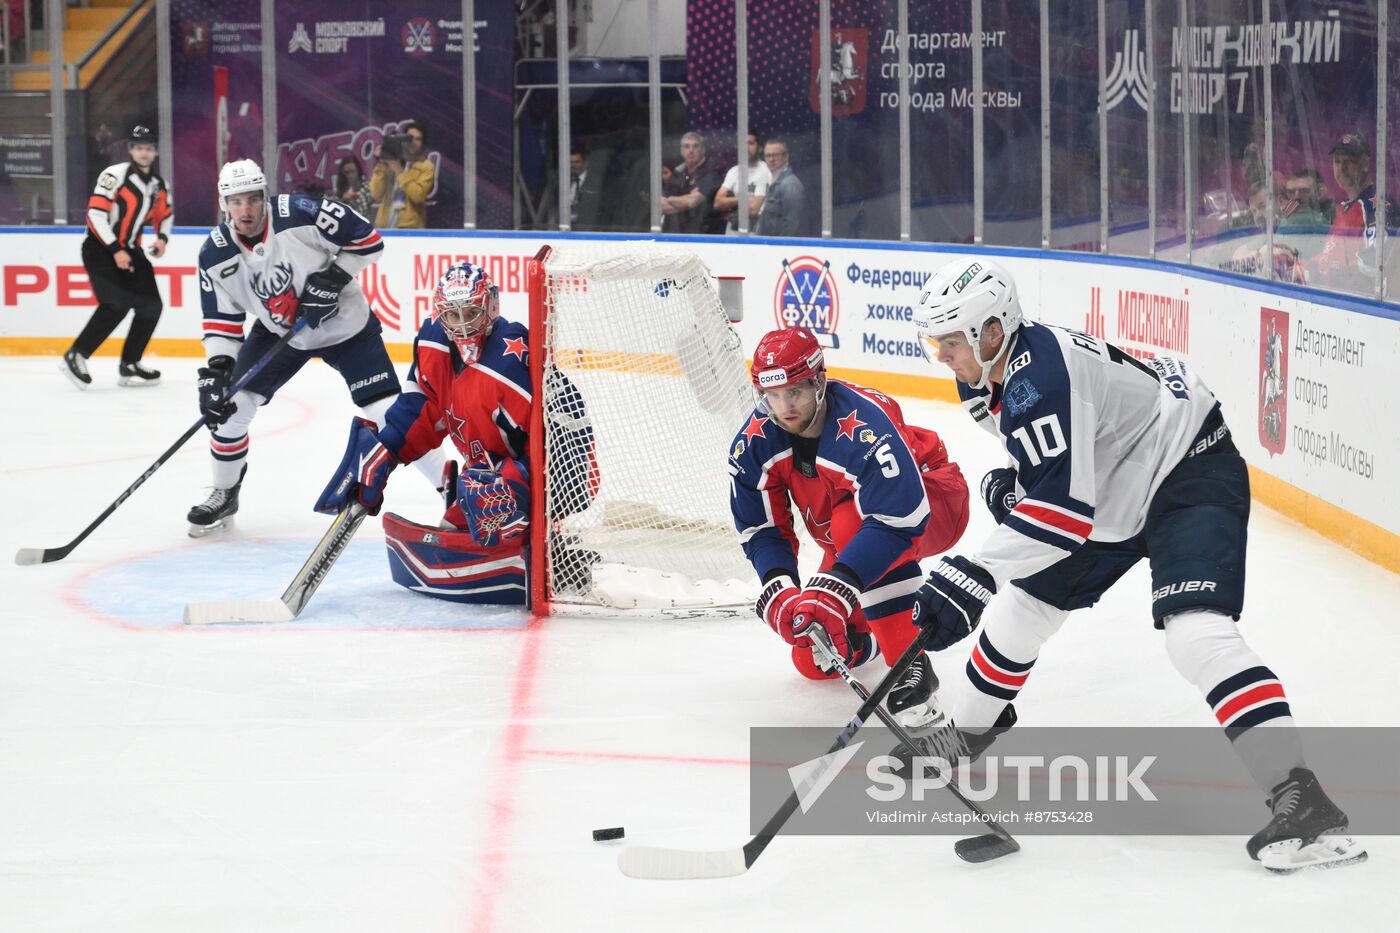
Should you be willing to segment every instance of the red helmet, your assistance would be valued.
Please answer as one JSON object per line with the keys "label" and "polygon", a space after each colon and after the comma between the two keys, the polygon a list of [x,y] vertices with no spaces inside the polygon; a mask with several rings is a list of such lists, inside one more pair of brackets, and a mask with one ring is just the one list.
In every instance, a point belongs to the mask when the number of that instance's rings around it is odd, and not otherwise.
{"label": "red helmet", "polygon": [[826,373],[823,351],[813,334],[805,328],[786,328],[769,332],[760,340],[755,349],[751,376],[754,387],[758,391],[790,385],[810,380],[821,390],[825,386]]}

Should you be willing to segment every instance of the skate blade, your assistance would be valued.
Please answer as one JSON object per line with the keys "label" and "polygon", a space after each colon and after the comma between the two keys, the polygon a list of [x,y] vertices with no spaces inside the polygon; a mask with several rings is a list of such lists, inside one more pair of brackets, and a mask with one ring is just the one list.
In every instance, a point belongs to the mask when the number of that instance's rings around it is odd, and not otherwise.
{"label": "skate blade", "polygon": [[71,383],[79,389],[85,391],[90,387],[90,383],[81,380],[69,369],[67,365],[60,360],[59,369]]}
{"label": "skate blade", "polygon": [[150,380],[133,377],[119,377],[118,382],[118,386],[129,387],[142,387],[155,386],[160,384],[160,377]]}
{"label": "skate blade", "polygon": [[1299,872],[1329,869],[1362,862],[1368,860],[1368,853],[1354,837],[1343,835],[1325,835],[1304,846],[1300,839],[1281,840],[1266,847],[1259,852],[1260,863],[1269,871],[1276,874],[1291,874]]}
{"label": "skate blade", "polygon": [[226,531],[233,526],[233,515],[207,525],[188,524],[188,537],[195,539],[203,538],[220,531]]}

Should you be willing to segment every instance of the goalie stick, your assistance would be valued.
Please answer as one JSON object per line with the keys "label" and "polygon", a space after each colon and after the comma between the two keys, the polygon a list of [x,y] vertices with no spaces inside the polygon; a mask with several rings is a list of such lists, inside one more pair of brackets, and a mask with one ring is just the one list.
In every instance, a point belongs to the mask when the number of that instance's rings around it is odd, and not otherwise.
{"label": "goalie stick", "polygon": [[[978,836],[956,840],[954,847],[955,853],[965,861],[976,863],[988,861],[1020,851],[1020,844],[978,805],[966,797],[951,777],[947,784],[947,790],[969,809],[991,832]],[[808,635],[813,638],[814,649],[823,655],[829,667],[834,668],[857,695],[866,700],[870,695],[869,690],[855,677],[846,664],[835,652],[824,629],[814,625]],[[876,706],[876,714],[916,759],[924,755],[909,732],[884,708]]]}
{"label": "goalie stick", "polygon": [[235,622],[285,622],[294,620],[301,612],[348,544],[361,523],[370,513],[357,502],[351,501],[337,516],[279,600],[229,599],[186,604],[183,621],[187,624],[211,624]]}
{"label": "goalie stick", "polygon": [[[20,548],[15,555],[15,564],[20,565],[30,565],[61,560],[70,553],[119,507],[192,437],[207,424],[202,417],[192,425],[169,447],[92,522],[75,538],[65,545],[55,548]],[[225,398],[231,398],[245,387],[292,339],[305,325],[308,319],[302,317],[228,390]]]}
{"label": "goalie stick", "polygon": [[[742,874],[752,866],[800,804],[799,790],[795,788],[754,837],[740,848],[712,851],[701,851],[630,845],[619,854],[618,865],[623,874],[633,878],[653,880],[679,880],[727,877]],[[847,746],[860,728],[871,715],[921,652],[932,633],[931,629],[921,631],[851,718],[823,757],[823,765],[806,779],[809,784],[818,780],[831,765],[833,755]]]}

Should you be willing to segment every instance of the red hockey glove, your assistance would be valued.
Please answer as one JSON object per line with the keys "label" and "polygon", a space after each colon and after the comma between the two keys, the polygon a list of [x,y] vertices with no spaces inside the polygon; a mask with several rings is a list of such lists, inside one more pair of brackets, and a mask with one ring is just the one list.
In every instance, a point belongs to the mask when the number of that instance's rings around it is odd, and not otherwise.
{"label": "red hockey glove", "polygon": [[857,603],[859,591],[852,582],[831,573],[819,573],[808,580],[807,587],[799,594],[794,611],[793,633],[805,643],[809,643],[805,633],[810,626],[819,625],[825,630],[836,652],[848,663],[852,658],[847,636],[847,622]]}
{"label": "red hockey glove", "polygon": [[793,624],[794,612],[800,592],[797,580],[786,574],[779,574],[768,581],[760,594],[755,608],[756,614],[790,645],[797,645],[797,639],[793,632]]}

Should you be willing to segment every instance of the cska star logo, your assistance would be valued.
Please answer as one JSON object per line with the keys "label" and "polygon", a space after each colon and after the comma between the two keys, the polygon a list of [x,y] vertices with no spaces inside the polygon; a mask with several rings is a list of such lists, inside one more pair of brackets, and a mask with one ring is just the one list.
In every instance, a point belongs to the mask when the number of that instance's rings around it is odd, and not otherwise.
{"label": "cska star logo", "polygon": [[763,427],[768,418],[761,418],[754,414],[747,425],[742,432],[745,439],[751,442],[755,437],[762,438],[766,437]]}
{"label": "cska star logo", "polygon": [[520,338],[507,338],[505,341],[504,353],[515,357],[523,362],[527,350],[527,346],[525,340]]}
{"label": "cska star logo", "polygon": [[856,429],[865,425],[865,422],[860,421],[854,409],[845,416],[836,421],[839,427],[838,438],[843,438],[854,440]]}
{"label": "cska star logo", "polygon": [[293,273],[290,263],[278,263],[268,275],[255,272],[252,276],[252,289],[259,300],[267,310],[273,323],[284,328],[290,328],[294,325],[297,312],[298,300],[292,287]]}

